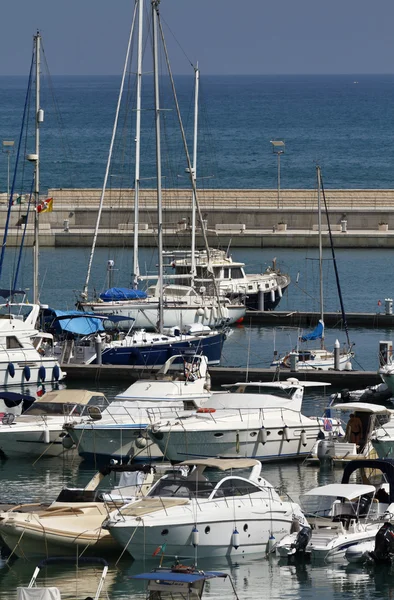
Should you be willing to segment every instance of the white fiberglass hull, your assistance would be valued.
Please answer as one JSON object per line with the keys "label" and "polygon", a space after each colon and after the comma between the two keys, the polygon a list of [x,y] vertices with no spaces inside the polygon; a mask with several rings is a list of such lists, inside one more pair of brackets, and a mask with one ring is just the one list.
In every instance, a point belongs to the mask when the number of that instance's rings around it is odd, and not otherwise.
{"label": "white fiberglass hull", "polygon": [[0,360],[0,386],[23,385],[38,385],[44,382],[40,374],[41,367],[45,368],[45,382],[55,383],[64,379],[67,374],[59,369],[59,364],[55,358],[45,357],[38,360],[35,359],[29,360],[27,352],[24,358],[22,354],[19,358],[9,356],[4,360]]}
{"label": "white fiberglass hull", "polygon": [[8,458],[27,458],[70,456],[76,454],[76,448],[66,449],[63,445],[63,439],[66,435],[62,428],[63,422],[61,424],[48,426],[43,423],[38,426],[34,424],[31,429],[18,427],[20,425],[0,425],[0,451]]}
{"label": "white fiberglass hull", "polygon": [[[216,307],[204,310],[200,303],[193,306],[182,306],[178,305],[172,306],[164,305],[163,327],[167,328],[191,326],[196,323],[213,328],[227,324],[234,324],[245,316],[246,308],[242,305],[226,305],[222,310],[222,317]],[[107,302],[90,304],[86,303],[85,307],[99,314],[106,315],[113,315],[125,317],[125,319],[134,319],[134,327],[138,329],[155,330],[157,326],[157,318],[159,305],[156,300],[148,303],[142,303],[136,304],[124,302]]]}
{"label": "white fiberglass hull", "polygon": [[90,461],[104,461],[112,459],[125,460],[123,459],[133,457],[133,460],[154,460],[164,457],[157,445],[147,438],[145,431],[147,424],[142,424],[107,425],[102,427],[98,424],[91,425],[87,424],[86,426],[77,428],[69,428],[68,432],[75,445],[80,456],[84,459]]}
{"label": "white fiberglass hull", "polygon": [[[328,527],[317,531],[313,531],[312,536],[304,552],[310,555],[311,560],[318,562],[330,562],[339,561],[345,558],[350,562],[362,562],[365,558],[366,549],[373,549],[375,537],[377,532],[382,524],[372,523],[365,526],[360,526],[360,530],[355,532],[342,532]],[[286,558],[294,553],[292,546],[297,538],[297,533],[293,533],[282,539],[276,548],[276,554],[282,558]]]}
{"label": "white fiberglass hull", "polygon": [[185,523],[168,523],[164,521],[155,525],[150,523],[149,515],[144,516],[143,523],[136,521],[129,525],[125,523],[108,526],[111,534],[122,547],[127,546],[127,550],[135,560],[152,557],[153,553],[161,545],[165,543],[165,554],[169,556],[179,555],[192,558],[197,554],[199,558],[224,556],[241,557],[247,554],[260,553],[266,553],[268,542],[272,533],[275,539],[279,540],[291,530],[292,514],[284,515],[274,509],[270,512],[262,511],[262,507],[257,504],[252,508],[248,501],[248,507],[241,510],[240,504],[245,502],[237,499],[236,523],[239,534],[238,547],[233,546],[234,515],[227,515],[225,510],[215,517],[209,517],[204,506],[197,527],[199,534],[199,542],[198,547],[194,547],[192,541],[192,532],[195,526],[192,514],[189,521]]}
{"label": "white fiberglass hull", "polygon": [[241,421],[231,429],[222,429],[219,416],[217,420],[217,428],[206,431],[197,430],[192,432],[187,426],[183,430],[179,428],[171,428],[169,432],[155,429],[155,426],[149,432],[151,439],[157,444],[168,460],[176,462],[196,458],[217,456],[226,457],[242,457],[255,458],[264,462],[302,458],[309,455],[315,443],[321,428],[316,420],[315,424],[300,423],[292,424],[286,421],[286,429],[283,424],[271,426],[265,425],[267,435],[265,442],[262,433],[261,424],[251,424],[247,430],[243,430]]}

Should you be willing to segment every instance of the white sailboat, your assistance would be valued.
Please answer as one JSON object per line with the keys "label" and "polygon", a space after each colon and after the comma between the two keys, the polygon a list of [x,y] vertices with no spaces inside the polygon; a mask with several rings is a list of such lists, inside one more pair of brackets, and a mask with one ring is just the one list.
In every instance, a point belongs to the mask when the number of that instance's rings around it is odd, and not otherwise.
{"label": "white sailboat", "polygon": [[[339,370],[352,370],[351,360],[354,355],[351,349],[347,329],[346,318],[343,306],[342,297],[340,292],[338,275],[336,270],[338,290],[340,297],[342,316],[347,337],[347,347],[341,348],[338,339],[335,343],[334,351],[327,350],[324,343],[324,306],[323,283],[323,257],[322,234],[322,216],[321,197],[322,187],[321,168],[316,166],[317,176],[318,220],[319,244],[319,265],[320,319],[316,327],[311,333],[302,335],[299,341],[304,342],[320,339],[320,347],[311,349],[307,348],[300,348],[297,342],[297,347],[290,352],[286,353],[284,357],[274,360],[270,365],[274,367],[295,370],[329,370],[335,368]],[[334,267],[336,271],[335,255],[333,254]],[[330,237],[331,243],[331,248],[333,253],[332,239]],[[329,232],[331,237],[331,231],[329,226]]]}
{"label": "white sailboat", "polygon": [[[120,296],[114,289],[110,295],[105,293],[89,302],[88,297],[88,286],[107,182],[122,95],[128,57],[127,55],[111,144],[98,215],[88,270],[80,305],[85,309],[104,315],[115,315],[134,320],[136,328],[143,328],[147,330],[165,327],[189,327],[196,324],[213,327],[236,323],[244,317],[246,310],[244,303],[220,296],[216,285],[214,295],[202,294],[192,286],[174,285],[166,285],[163,266],[163,222],[162,199],[161,144],[160,138],[161,114],[157,55],[157,40],[155,40],[154,57],[155,111],[156,139],[157,218],[158,262],[157,284],[149,286],[145,299],[136,288],[141,279],[138,261],[138,224],[140,177],[140,148],[142,56],[142,22],[143,0],[138,0],[135,7],[139,9],[139,28],[138,45],[136,147],[134,230],[133,290],[129,290],[127,299],[123,289]],[[198,204],[195,175],[196,166],[192,167],[181,119],[174,85],[167,55],[167,64],[185,151],[188,171],[193,191],[193,200],[202,223],[202,215]],[[201,228],[208,253],[209,251],[205,229]],[[128,50],[129,55],[132,34],[131,33]],[[196,76],[196,88],[198,85],[198,76]],[[160,36],[164,36],[160,26]],[[196,148],[193,156],[195,162],[196,152]],[[196,213],[193,207],[192,214]],[[209,265],[208,270],[213,271]],[[134,28],[134,17],[132,33]]]}

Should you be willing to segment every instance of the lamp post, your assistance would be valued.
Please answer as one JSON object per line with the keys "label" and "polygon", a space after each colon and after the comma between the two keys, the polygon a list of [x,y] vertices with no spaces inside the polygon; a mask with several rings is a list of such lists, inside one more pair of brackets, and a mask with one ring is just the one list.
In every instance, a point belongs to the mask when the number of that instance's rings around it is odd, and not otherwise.
{"label": "lamp post", "polygon": [[280,209],[280,157],[285,151],[285,142],[283,141],[273,141],[271,140],[272,147],[273,149],[273,153],[277,155],[277,209]]}
{"label": "lamp post", "polygon": [[9,197],[10,193],[10,156],[13,151],[14,143],[14,141],[4,141],[2,142],[3,146],[3,152],[7,154],[7,194]]}

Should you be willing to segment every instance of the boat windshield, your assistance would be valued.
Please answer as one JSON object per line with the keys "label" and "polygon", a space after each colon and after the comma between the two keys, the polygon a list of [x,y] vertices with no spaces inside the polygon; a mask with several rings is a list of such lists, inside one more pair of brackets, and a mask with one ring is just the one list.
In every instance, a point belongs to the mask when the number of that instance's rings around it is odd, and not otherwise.
{"label": "boat windshield", "polygon": [[163,477],[157,484],[147,495],[151,497],[166,497],[189,498],[195,497],[208,498],[211,494],[215,486],[209,480],[195,480],[179,477],[170,476],[172,477]]}
{"label": "boat windshield", "polygon": [[[158,483],[156,487],[149,492],[148,496],[160,497],[194,498],[192,497],[204,498],[208,498],[214,490],[216,483],[205,479],[200,479],[196,480],[171,476],[168,478],[162,478]],[[240,496],[244,496],[261,491],[260,489],[252,483],[240,478],[232,477],[223,480],[215,491],[214,498],[218,498]]]}

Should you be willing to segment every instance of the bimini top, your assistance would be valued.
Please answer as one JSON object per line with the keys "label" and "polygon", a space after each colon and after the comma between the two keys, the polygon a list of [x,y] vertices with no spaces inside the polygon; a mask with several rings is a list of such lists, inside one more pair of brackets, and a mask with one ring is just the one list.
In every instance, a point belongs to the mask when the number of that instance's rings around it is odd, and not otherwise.
{"label": "bimini top", "polygon": [[209,571],[202,571],[184,572],[168,570],[159,570],[146,573],[138,574],[130,577],[133,579],[161,582],[172,582],[193,583],[197,581],[205,580],[220,577],[224,578],[228,577],[228,573]]}
{"label": "bimini top", "polygon": [[363,484],[353,484],[344,483],[340,484],[331,484],[312,489],[301,496],[303,497],[320,496],[340,498],[344,498],[347,500],[353,500],[363,495],[376,492],[375,486]]}
{"label": "bimini top", "polygon": [[94,397],[100,397],[106,399],[106,396],[102,392],[92,391],[80,389],[64,389],[48,392],[41,397],[37,402],[53,403],[76,404],[80,404],[84,405],[88,404],[90,400]]}
{"label": "bimini top", "polygon": [[260,461],[253,459],[244,459],[246,458],[234,459],[232,458],[230,459],[208,458],[206,459],[197,459],[184,461],[180,463],[180,466],[204,466],[208,468],[216,468],[223,471],[231,469],[243,469],[253,467],[257,465],[261,465]]}
{"label": "bimini top", "polygon": [[392,414],[393,410],[381,405],[374,404],[370,403],[354,402],[352,403],[346,403],[334,404],[328,407],[328,409],[335,409],[354,412],[363,412],[383,414]]}

